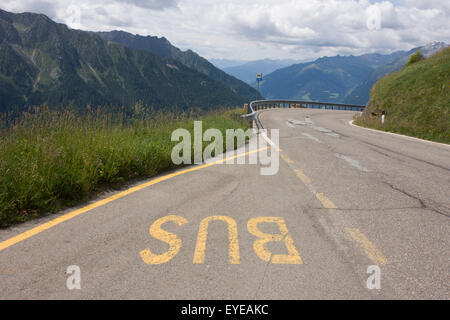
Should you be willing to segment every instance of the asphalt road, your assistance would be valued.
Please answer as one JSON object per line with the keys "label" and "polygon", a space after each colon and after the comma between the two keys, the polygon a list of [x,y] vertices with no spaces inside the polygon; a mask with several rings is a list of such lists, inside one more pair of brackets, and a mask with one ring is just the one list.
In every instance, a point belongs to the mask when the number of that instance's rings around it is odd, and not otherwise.
{"label": "asphalt road", "polygon": [[[0,231],[0,299],[316,299],[450,299],[450,146],[431,143],[369,130],[350,125],[354,112],[302,109],[264,111],[259,118],[266,129],[280,129],[279,147],[281,156],[278,173],[274,175],[260,175],[260,164],[220,164],[201,167],[157,180],[128,194],[115,193],[102,195],[105,204],[93,201],[92,210],[83,209],[86,205]],[[70,264],[80,267],[81,289],[68,290],[66,283],[70,275],[65,272]],[[379,290],[376,282],[377,269],[369,266],[379,266]],[[57,216],[67,220],[57,224],[53,222]],[[22,233],[34,229],[32,236]],[[367,286],[368,277],[372,286]]]}

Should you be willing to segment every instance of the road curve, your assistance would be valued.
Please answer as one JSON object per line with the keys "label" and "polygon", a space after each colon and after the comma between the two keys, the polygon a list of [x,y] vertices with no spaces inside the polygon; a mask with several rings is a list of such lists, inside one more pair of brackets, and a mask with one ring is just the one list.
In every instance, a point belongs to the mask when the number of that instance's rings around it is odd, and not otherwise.
{"label": "road curve", "polygon": [[[421,141],[364,129],[348,124],[355,112],[305,109],[274,109],[260,113],[260,122],[267,129],[279,129],[280,167],[276,175],[260,175],[260,165],[211,165],[167,178],[103,204],[0,250],[0,299],[412,299],[449,299],[450,237],[450,146]],[[62,217],[75,209],[0,231],[0,243],[58,217]],[[81,289],[69,290],[66,285],[69,275],[65,272],[70,264],[80,267]],[[370,266],[378,266],[380,271],[379,289],[368,286]],[[168,244],[174,237],[155,227],[152,234],[150,228],[161,217],[165,222],[160,228],[177,236],[170,249]],[[158,259],[146,259],[149,251]]]}

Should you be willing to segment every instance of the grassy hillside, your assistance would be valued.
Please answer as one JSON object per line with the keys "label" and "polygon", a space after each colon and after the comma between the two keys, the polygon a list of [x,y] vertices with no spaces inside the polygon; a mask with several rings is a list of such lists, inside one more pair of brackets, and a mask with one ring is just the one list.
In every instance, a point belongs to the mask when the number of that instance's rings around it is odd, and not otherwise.
{"label": "grassy hillside", "polygon": [[370,99],[370,90],[377,80],[390,73],[401,70],[406,64],[413,53],[419,49],[415,48],[411,50],[406,52],[402,51],[398,51],[391,55],[393,59],[392,61],[384,65],[377,67],[371,72],[367,75],[365,79],[361,81],[361,83],[352,89],[343,100],[343,103],[357,104],[366,105]]}
{"label": "grassy hillside", "polygon": [[[362,125],[382,130],[395,132],[438,142],[450,143],[450,48],[423,60],[405,66],[402,70],[388,75],[377,82],[372,88],[370,102],[366,112],[355,120],[356,124]],[[380,117],[382,110],[386,110],[386,119],[384,125],[381,124]]]}
{"label": "grassy hillside", "polygon": [[224,137],[226,129],[248,128],[247,122],[239,117],[242,110],[220,110],[197,114],[173,114],[151,111],[138,106],[132,115],[89,109],[83,116],[67,109],[63,111],[52,111],[47,108],[34,109],[17,117],[0,116],[0,227],[39,216],[46,212],[54,212],[66,206],[70,206],[86,199],[107,187],[118,187],[128,180],[153,176],[161,172],[175,167],[171,160],[171,151],[176,142],[171,142],[172,131],[178,128],[188,129],[193,137],[193,120],[202,120],[203,131],[213,127],[221,130]]}

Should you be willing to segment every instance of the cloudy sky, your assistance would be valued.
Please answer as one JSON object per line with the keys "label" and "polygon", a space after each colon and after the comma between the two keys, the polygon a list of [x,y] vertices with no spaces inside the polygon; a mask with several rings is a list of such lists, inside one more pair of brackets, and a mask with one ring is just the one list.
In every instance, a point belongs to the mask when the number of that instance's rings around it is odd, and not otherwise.
{"label": "cloudy sky", "polygon": [[221,58],[245,60],[254,60],[264,58],[278,59],[282,58],[301,59],[337,55],[360,54],[370,52],[386,53],[399,49],[405,50],[428,43],[435,40],[450,43],[450,1],[434,0],[395,0],[391,1],[349,0],[260,0],[254,1],[238,0],[47,0],[1,0],[0,9],[16,12],[26,11],[44,13],[54,20],[67,24],[73,28],[86,30],[105,31],[117,29],[143,35],[164,36],[175,45],[183,49],[190,48],[207,58]]}

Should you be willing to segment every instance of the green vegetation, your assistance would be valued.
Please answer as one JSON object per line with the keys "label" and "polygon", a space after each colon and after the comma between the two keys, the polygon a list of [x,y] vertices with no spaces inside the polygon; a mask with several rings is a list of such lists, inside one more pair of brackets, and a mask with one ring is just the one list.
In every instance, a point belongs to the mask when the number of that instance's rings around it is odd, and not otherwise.
{"label": "green vegetation", "polygon": [[407,64],[407,66],[408,66],[424,59],[425,58],[422,53],[421,50],[422,49],[420,49],[415,52],[415,53],[411,55],[409,60]]}
{"label": "green vegetation", "polygon": [[[450,143],[450,66],[450,49],[446,49],[430,57],[406,66],[401,70],[391,74],[379,80],[373,87],[371,91],[371,97],[368,108],[362,116],[355,119],[356,124],[382,130],[395,132],[438,142]],[[382,110],[386,110],[386,117],[385,124],[381,124],[380,117]]]}
{"label": "green vegetation", "polygon": [[221,110],[205,112],[169,114],[150,110],[137,105],[131,115],[123,112],[112,113],[99,109],[88,109],[82,116],[74,110],[54,111],[44,107],[33,109],[18,116],[3,115],[0,119],[0,227],[19,222],[78,203],[85,200],[106,188],[118,188],[127,181],[137,178],[147,178],[175,167],[171,160],[171,149],[177,142],[171,142],[172,131],[178,128],[188,129],[193,137],[193,120],[202,120],[203,130],[214,128],[220,129],[225,137],[225,129],[249,128],[247,122],[239,117],[243,110]]}

